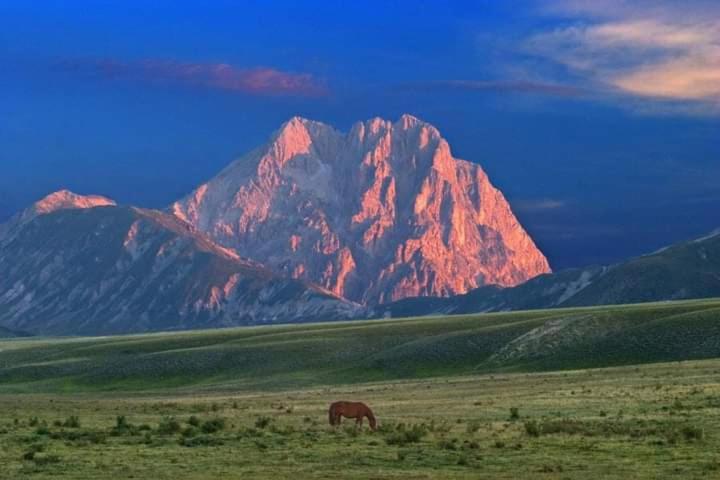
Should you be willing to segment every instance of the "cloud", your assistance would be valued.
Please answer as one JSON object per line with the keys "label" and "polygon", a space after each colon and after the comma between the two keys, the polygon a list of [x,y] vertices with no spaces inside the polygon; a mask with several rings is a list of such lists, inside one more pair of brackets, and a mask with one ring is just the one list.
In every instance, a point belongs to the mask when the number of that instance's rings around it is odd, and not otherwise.
{"label": "cloud", "polygon": [[108,79],[125,79],[156,84],[186,85],[261,96],[291,96],[312,97],[323,96],[328,93],[327,87],[313,76],[306,73],[292,73],[266,67],[240,68],[224,63],[191,63],[168,60],[150,59],[135,61],[124,61],[112,59],[66,59],[57,63],[57,67],[68,72],[98,76]]}
{"label": "cloud", "polygon": [[578,87],[567,85],[529,81],[490,81],[468,80],[441,80],[426,82],[410,83],[399,86],[398,89],[409,90],[433,91],[440,90],[481,91],[501,92],[534,94],[565,97],[572,97],[584,95],[586,91]]}
{"label": "cloud", "polygon": [[717,111],[720,104],[720,4],[702,1],[658,2],[611,0],[559,0],[545,7],[546,13],[566,17],[561,27],[538,33],[527,39],[526,48],[532,54],[548,58],[590,81],[620,93],[637,97],[682,102],[704,103],[712,107],[710,111]]}
{"label": "cloud", "polygon": [[514,210],[519,212],[530,213],[550,211],[561,209],[567,206],[564,201],[553,199],[545,198],[543,199],[533,199],[519,200],[511,202]]}

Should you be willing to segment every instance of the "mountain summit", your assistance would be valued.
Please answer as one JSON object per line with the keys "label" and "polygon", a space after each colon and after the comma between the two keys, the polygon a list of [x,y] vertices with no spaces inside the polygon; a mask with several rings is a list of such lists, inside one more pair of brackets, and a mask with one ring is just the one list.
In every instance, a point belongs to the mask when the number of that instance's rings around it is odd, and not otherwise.
{"label": "mountain summit", "polygon": [[322,123],[295,117],[286,122],[271,138],[270,142],[234,161],[217,176],[171,206],[172,213],[220,243],[279,272],[316,283],[345,298],[366,303],[386,302],[414,296],[446,296],[465,292],[482,285],[513,286],[550,271],[548,262],[516,219],[502,193],[493,186],[479,165],[452,157],[450,146],[435,127],[410,115],[404,115],[395,123],[378,118],[356,123],[347,134]]}

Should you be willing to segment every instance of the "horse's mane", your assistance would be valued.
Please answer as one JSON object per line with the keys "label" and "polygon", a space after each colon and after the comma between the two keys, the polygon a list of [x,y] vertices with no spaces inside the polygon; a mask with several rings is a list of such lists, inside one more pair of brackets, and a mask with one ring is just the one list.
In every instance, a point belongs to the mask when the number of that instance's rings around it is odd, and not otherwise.
{"label": "horse's mane", "polygon": [[370,427],[374,430],[376,427],[376,419],[372,411],[369,407],[366,406],[366,414],[369,421]]}

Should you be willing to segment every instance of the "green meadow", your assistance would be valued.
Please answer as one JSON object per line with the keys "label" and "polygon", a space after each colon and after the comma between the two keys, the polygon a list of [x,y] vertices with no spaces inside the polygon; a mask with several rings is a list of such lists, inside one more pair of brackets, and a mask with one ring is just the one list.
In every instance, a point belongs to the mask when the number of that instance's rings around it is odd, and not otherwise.
{"label": "green meadow", "polygon": [[[277,478],[436,479],[459,478],[720,478],[720,300],[700,301],[459,316],[248,328],[93,338],[25,338],[0,340],[0,478],[148,478],[159,479]],[[338,429],[327,425],[327,405],[338,399],[366,401],[373,409],[381,426],[375,433],[348,420]]]}

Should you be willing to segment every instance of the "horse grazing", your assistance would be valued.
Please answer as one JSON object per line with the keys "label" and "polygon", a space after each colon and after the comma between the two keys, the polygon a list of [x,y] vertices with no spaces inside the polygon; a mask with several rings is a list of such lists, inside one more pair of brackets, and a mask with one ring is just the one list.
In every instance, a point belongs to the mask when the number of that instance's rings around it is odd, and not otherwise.
{"label": "horse grazing", "polygon": [[371,409],[366,404],[359,402],[339,401],[331,404],[329,408],[329,423],[333,426],[337,426],[341,424],[341,417],[352,418],[356,418],[356,425],[362,426],[363,418],[367,416],[371,430],[376,430],[376,419]]}

